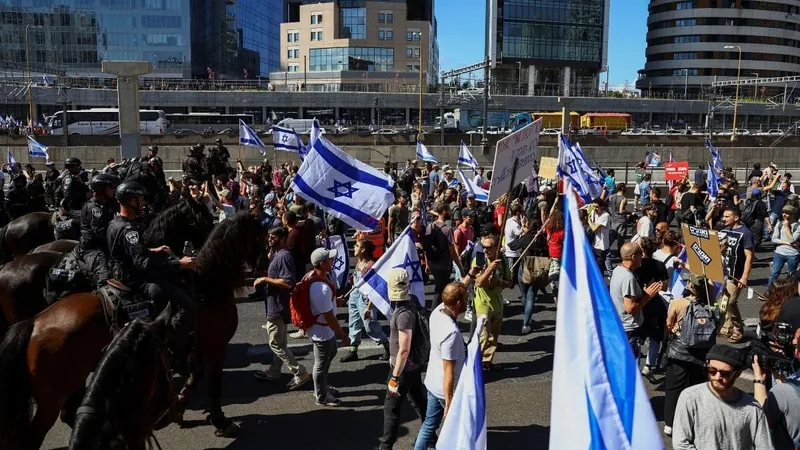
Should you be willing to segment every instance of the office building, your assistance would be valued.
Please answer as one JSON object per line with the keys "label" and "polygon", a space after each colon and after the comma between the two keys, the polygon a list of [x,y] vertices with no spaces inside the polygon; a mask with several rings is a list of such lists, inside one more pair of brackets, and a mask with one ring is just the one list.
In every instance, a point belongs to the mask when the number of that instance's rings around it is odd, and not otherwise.
{"label": "office building", "polygon": [[487,0],[487,52],[492,62],[492,91],[502,94],[563,96],[590,95],[598,90],[601,74],[607,68],[608,35],[610,0]]}
{"label": "office building", "polygon": [[255,79],[259,77],[266,78],[269,73],[279,69],[279,30],[282,12],[282,0],[191,0],[192,20],[192,76],[197,78],[232,79]]}
{"label": "office building", "polygon": [[[646,63],[635,86],[643,92],[671,94],[675,97],[709,93],[712,81],[736,80],[741,50],[741,78],[767,78],[800,75],[800,4],[795,0],[747,1],[737,0],[651,0],[649,6]],[[755,84],[745,90],[744,95],[767,96],[769,88],[783,91],[783,84],[759,87]]]}
{"label": "office building", "polygon": [[421,83],[424,90],[438,83],[439,53],[433,0],[381,1],[347,0],[312,2],[296,0],[286,0],[284,7],[284,21],[280,26],[280,71],[270,73],[270,81],[275,89],[286,90],[348,91],[371,91],[418,92]]}
{"label": "office building", "polygon": [[[140,60],[152,62],[155,77],[187,77],[190,69],[190,21],[188,0],[7,0],[0,2],[0,61],[6,76],[22,76],[29,61],[33,73],[43,75],[100,76],[102,60]],[[29,45],[26,50],[26,39]]]}

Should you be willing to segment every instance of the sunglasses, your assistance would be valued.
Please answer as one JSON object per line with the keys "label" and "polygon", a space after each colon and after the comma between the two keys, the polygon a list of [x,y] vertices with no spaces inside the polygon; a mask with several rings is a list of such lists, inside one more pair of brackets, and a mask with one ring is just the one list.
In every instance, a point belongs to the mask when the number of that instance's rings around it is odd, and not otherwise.
{"label": "sunglasses", "polygon": [[729,379],[736,373],[736,371],[732,371],[720,370],[716,368],[709,366],[707,366],[707,373],[711,376],[716,376],[718,373],[722,378]]}
{"label": "sunglasses", "polygon": [[491,250],[495,247],[493,246],[483,246],[483,249],[486,250]]}

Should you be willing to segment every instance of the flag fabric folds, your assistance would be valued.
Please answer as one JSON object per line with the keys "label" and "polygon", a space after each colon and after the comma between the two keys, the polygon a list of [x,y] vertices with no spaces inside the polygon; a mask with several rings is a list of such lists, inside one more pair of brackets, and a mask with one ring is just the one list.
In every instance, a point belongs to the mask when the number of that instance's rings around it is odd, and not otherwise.
{"label": "flag fabric folds", "polygon": [[[671,152],[669,158],[668,162],[673,163],[675,162],[674,156]],[[675,185],[675,181],[668,181],[668,186],[670,189]]]}
{"label": "flag fabric folds", "polygon": [[373,231],[388,208],[395,200],[393,192],[394,182],[385,174],[347,154],[321,136],[310,150],[294,179],[293,184],[295,193],[360,231]]}
{"label": "flag fabric folds", "polygon": [[478,167],[478,163],[466,145],[465,145],[463,141],[460,144],[460,149],[458,159],[458,163],[464,165],[469,166],[472,170],[477,172]]}
{"label": "flag fabric folds", "polygon": [[[671,282],[671,295],[672,299],[680,298],[683,297],[683,293],[686,288],[686,283],[682,276],[686,269],[675,268]],[[681,261],[685,264],[687,260],[687,253],[685,247],[677,257]]]}
{"label": "flag fabric folds", "polygon": [[658,153],[654,152],[648,152],[647,151],[645,161],[646,159],[646,165],[649,167],[656,167],[660,165],[661,163],[661,157]]}
{"label": "flag fabric folds", "polygon": [[343,291],[347,284],[349,275],[349,252],[344,237],[339,235],[333,235],[326,238],[326,249],[337,249],[337,256],[333,263],[332,272],[337,291]]}
{"label": "flag fabric folds", "polygon": [[416,154],[418,158],[424,161],[434,163],[438,163],[437,159],[430,153],[426,146],[419,141],[417,141]]}
{"label": "flag fabric folds", "polygon": [[239,145],[252,146],[258,148],[262,156],[266,154],[266,146],[254,130],[242,120],[240,118],[239,125]]}
{"label": "flag fabric folds", "polygon": [[283,151],[298,152],[298,154],[303,146],[301,138],[293,129],[276,126],[273,126],[272,130],[273,132],[273,143],[275,151]]}
{"label": "flag fabric folds", "polygon": [[480,334],[486,322],[486,316],[482,315],[478,319],[476,328],[467,350],[467,356],[458,380],[448,414],[443,423],[436,445],[436,450],[485,450],[487,446],[487,429],[486,404],[482,365],[482,357],[480,345]]}
{"label": "flag fabric folds", "polygon": [[49,161],[48,147],[41,144],[34,139],[30,136],[28,136],[28,149],[29,157],[34,158],[32,157],[45,158]]}
{"label": "flag fabric folds", "polygon": [[571,195],[565,195],[565,236],[561,263],[552,384],[551,426],[549,448],[566,449],[663,450],[664,445],[634,356],[607,287],[595,261],[593,253],[578,215],[577,201]]}
{"label": "flag fabric folds", "polygon": [[408,226],[393,243],[390,247],[363,277],[361,281],[354,288],[359,289],[387,318],[391,317],[392,310],[388,295],[388,272],[395,268],[403,268],[409,273],[410,293],[415,296],[423,307],[425,299],[424,284],[422,276],[422,268],[412,234],[413,230]]}
{"label": "flag fabric folds", "polygon": [[467,190],[468,194],[474,195],[476,200],[482,202],[488,202],[489,192],[479,186],[472,180],[465,175],[461,169],[458,169],[459,176],[461,177],[464,188]]}
{"label": "flag fabric folds", "polygon": [[8,165],[13,167],[16,163],[15,159],[12,154],[10,150],[8,150],[7,161]]}
{"label": "flag fabric folds", "polygon": [[721,158],[720,152],[712,143],[707,137],[705,140],[705,146],[709,149],[712,159],[712,166],[715,171],[721,171],[723,168],[723,164]]}
{"label": "flag fabric folds", "polygon": [[557,170],[561,177],[566,177],[570,179],[572,187],[585,202],[588,203],[601,194],[605,181],[598,176],[591,167],[582,152],[578,146],[571,146],[562,134],[559,139],[559,153]]}
{"label": "flag fabric folds", "polygon": [[301,160],[304,160],[311,148],[321,135],[321,132],[319,122],[315,117],[312,123],[312,127],[310,131],[309,141],[307,146],[303,146],[301,141],[301,146],[299,150],[299,155]]}
{"label": "flag fabric folds", "polygon": [[708,168],[707,177],[707,191],[711,200],[714,201],[718,195],[719,181],[719,175],[712,164],[709,164]]}

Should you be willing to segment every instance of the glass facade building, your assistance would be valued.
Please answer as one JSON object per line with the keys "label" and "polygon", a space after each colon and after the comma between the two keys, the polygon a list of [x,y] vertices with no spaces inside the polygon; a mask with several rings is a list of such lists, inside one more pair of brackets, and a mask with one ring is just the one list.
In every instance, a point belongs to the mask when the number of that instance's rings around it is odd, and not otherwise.
{"label": "glass facade building", "polygon": [[386,48],[345,47],[340,47],[336,48],[316,48],[310,49],[310,57],[309,72],[324,71],[390,71],[394,70],[394,48]]}
{"label": "glass facade building", "polygon": [[359,39],[366,39],[366,8],[362,7],[352,8],[343,7],[339,9],[340,15],[340,38]]}
{"label": "glass facade building", "polygon": [[[0,62],[8,72],[24,71],[28,58],[33,72],[74,75],[100,74],[102,60],[140,60],[152,62],[154,75],[179,77],[188,76],[190,68],[190,13],[188,0],[0,0]],[[29,53],[25,46],[26,35],[29,43]]]}

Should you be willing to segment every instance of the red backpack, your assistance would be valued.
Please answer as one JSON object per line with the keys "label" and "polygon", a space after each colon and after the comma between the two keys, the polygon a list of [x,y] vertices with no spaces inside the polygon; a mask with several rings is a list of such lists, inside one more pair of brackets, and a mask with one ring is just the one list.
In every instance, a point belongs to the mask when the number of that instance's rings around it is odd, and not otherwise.
{"label": "red backpack", "polygon": [[305,331],[314,325],[328,326],[327,323],[318,321],[316,316],[312,313],[310,303],[310,287],[313,282],[324,282],[329,286],[332,292],[333,298],[336,298],[336,288],[328,278],[319,277],[313,270],[303,277],[300,283],[296,284],[290,296],[289,304],[292,323],[300,329]]}

